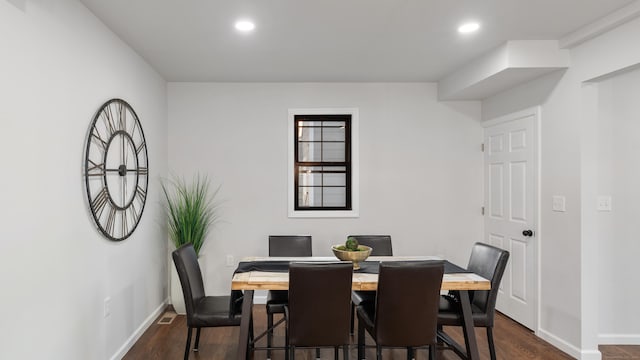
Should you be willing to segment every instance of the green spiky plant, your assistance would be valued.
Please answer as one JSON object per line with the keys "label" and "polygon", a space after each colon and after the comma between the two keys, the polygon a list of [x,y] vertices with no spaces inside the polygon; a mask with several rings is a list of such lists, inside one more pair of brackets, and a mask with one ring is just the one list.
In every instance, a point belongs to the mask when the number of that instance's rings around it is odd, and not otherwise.
{"label": "green spiky plant", "polygon": [[210,182],[207,176],[202,176],[198,174],[194,178],[191,183],[187,183],[184,178],[175,177],[171,180],[162,183],[162,187],[166,200],[166,209],[168,220],[169,236],[176,248],[188,243],[192,243],[196,253],[199,254],[209,231],[211,227],[218,219],[218,204],[214,201],[219,191],[220,186],[210,193]]}

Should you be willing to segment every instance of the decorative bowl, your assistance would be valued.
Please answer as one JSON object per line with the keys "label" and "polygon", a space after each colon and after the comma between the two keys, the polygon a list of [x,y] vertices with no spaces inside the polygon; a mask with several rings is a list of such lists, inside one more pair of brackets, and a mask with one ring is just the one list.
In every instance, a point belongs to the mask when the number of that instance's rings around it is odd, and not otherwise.
{"label": "decorative bowl", "polygon": [[332,250],[334,254],[339,260],[346,261],[352,261],[354,270],[360,269],[359,263],[367,259],[372,251],[372,248],[364,245],[358,245],[359,251],[355,251],[341,250],[337,249],[338,246],[342,246],[342,244],[338,245],[333,245]]}

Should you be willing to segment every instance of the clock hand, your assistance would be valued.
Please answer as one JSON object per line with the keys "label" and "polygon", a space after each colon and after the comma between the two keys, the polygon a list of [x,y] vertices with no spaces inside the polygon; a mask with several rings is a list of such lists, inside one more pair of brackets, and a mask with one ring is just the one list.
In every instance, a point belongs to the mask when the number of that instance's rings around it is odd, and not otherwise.
{"label": "clock hand", "polygon": [[121,168],[109,168],[105,169],[105,171],[110,172],[117,172],[121,171],[132,172],[138,171],[137,169],[129,168],[125,168],[124,166]]}
{"label": "clock hand", "polygon": [[120,134],[121,142],[121,163],[124,164],[125,164],[125,157],[126,159],[125,152],[125,137],[121,135]]}
{"label": "clock hand", "polygon": [[121,178],[121,202],[122,206],[126,205],[125,204],[125,192],[126,194],[125,187],[125,181],[127,179],[123,176],[119,177]]}

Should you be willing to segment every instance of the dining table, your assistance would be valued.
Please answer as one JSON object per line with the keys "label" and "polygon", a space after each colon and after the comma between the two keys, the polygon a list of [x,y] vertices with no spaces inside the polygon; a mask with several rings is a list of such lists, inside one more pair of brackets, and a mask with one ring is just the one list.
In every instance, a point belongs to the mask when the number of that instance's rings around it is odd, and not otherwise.
{"label": "dining table", "polygon": [[[254,290],[288,290],[289,280],[286,264],[293,262],[337,262],[336,257],[313,257],[248,257],[241,260],[232,278],[231,290],[243,290],[244,292],[237,356],[237,360],[247,360],[251,350],[250,335]],[[443,277],[441,290],[458,290],[461,306],[464,326],[463,331],[466,341],[467,356],[471,360],[480,360],[474,328],[469,292],[477,290],[490,290],[491,286],[490,281],[476,274],[450,263],[445,260],[445,273]],[[354,272],[352,278],[352,290],[361,291],[376,291],[378,283],[377,264],[386,261],[411,261],[444,260],[436,256],[370,256],[362,265],[363,269]],[[285,263],[284,272],[281,264]]]}

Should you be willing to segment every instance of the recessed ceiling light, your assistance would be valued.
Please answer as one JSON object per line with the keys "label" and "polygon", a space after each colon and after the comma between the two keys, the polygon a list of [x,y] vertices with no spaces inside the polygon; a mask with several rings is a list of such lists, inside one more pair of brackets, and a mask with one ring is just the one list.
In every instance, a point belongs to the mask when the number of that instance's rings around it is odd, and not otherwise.
{"label": "recessed ceiling light", "polygon": [[476,22],[471,22],[463,24],[462,25],[458,27],[458,32],[464,34],[476,32],[480,27],[480,25]]}
{"label": "recessed ceiling light", "polygon": [[245,32],[249,32],[255,29],[255,25],[252,21],[248,20],[240,20],[235,22],[235,27],[238,31]]}

